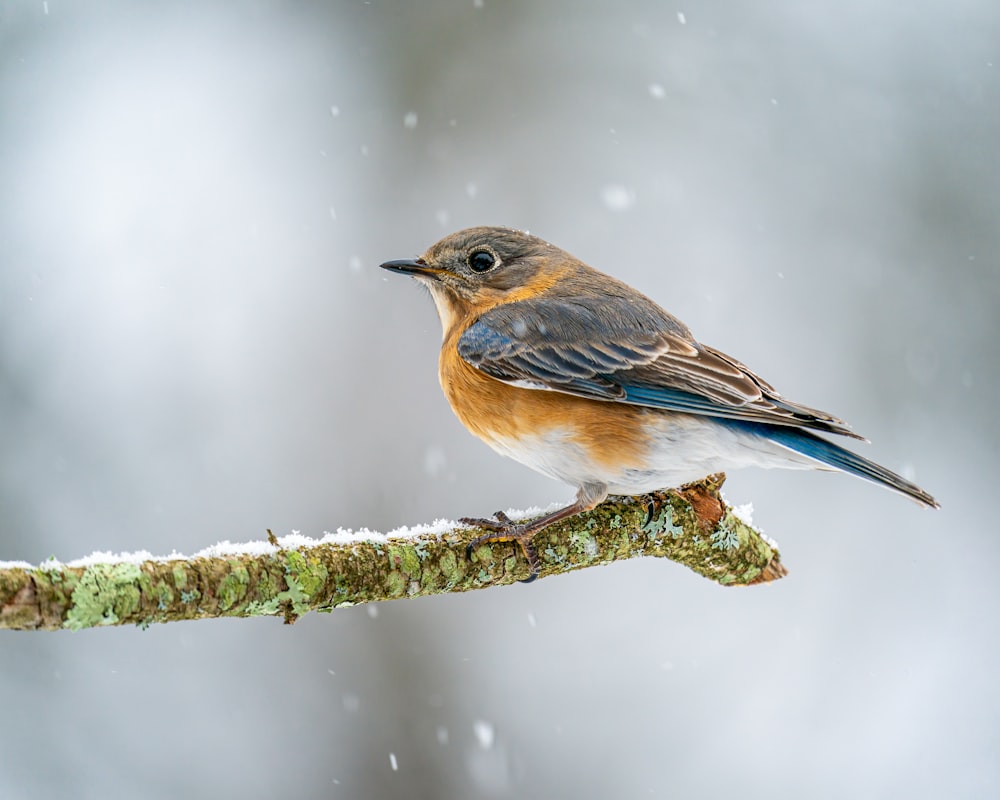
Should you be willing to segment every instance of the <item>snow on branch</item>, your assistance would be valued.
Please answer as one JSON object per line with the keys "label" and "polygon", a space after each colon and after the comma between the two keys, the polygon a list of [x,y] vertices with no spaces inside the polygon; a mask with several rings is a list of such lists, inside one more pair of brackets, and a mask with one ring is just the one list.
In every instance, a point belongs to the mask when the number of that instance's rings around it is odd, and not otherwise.
{"label": "snow on branch", "polygon": [[[341,531],[318,540],[294,535],[241,545],[222,543],[189,557],[174,555],[160,559],[145,553],[117,556],[99,553],[68,565],[49,560],[38,566],[15,562],[0,563],[0,629],[55,630],[224,617],[281,616],[289,624],[308,611],[327,611],[354,604],[484,588],[527,578],[529,566],[515,543],[483,543],[466,555],[467,546],[482,530],[443,521],[432,526],[396,530],[388,534]],[[787,574],[775,544],[749,525],[742,514],[727,507],[718,492],[726,476],[719,474],[682,488],[637,498],[614,496],[597,508],[542,530],[533,540],[542,562],[541,578],[633,557],[653,556],[671,559],[723,585],[747,585],[775,580]]]}

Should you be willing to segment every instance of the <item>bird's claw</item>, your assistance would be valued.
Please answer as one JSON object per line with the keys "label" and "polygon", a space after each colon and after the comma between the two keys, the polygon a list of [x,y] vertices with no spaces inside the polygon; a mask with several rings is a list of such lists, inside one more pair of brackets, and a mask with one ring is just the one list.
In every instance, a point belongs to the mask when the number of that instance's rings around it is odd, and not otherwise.
{"label": "bird's claw", "polygon": [[518,526],[504,511],[496,511],[492,518],[477,518],[463,517],[459,519],[461,523],[472,526],[495,532],[507,532]]}
{"label": "bird's claw", "polygon": [[501,510],[494,514],[492,519],[476,518],[459,518],[460,523],[481,528],[490,532],[475,538],[466,546],[466,558],[471,561],[473,550],[482,544],[492,542],[516,542],[526,557],[530,570],[529,577],[520,581],[522,583],[531,583],[538,577],[541,567],[541,562],[531,540],[535,532],[526,525],[514,522]]}
{"label": "bird's claw", "polygon": [[665,502],[664,496],[660,493],[651,493],[644,496],[642,499],[646,512],[646,518],[642,527],[646,529],[652,524],[655,517],[660,511]]}

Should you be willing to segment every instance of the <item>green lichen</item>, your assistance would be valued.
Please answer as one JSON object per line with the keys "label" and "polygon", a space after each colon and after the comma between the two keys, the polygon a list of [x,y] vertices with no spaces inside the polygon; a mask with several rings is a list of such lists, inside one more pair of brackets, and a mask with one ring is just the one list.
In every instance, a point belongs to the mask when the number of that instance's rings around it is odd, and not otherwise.
{"label": "green lichen", "polygon": [[[298,551],[286,551],[284,554],[286,562],[286,582],[291,590],[294,584],[297,592],[301,593],[301,597],[296,599],[295,602],[312,600],[324,587],[328,577],[328,572],[326,567],[318,557],[308,557]],[[306,608],[308,611],[308,601]]]}
{"label": "green lichen", "polygon": [[280,599],[276,597],[266,601],[253,601],[247,605],[246,610],[247,616],[274,616],[278,614],[280,610]]}
{"label": "green lichen", "polygon": [[[349,584],[345,575],[341,574],[334,575],[334,584],[333,595],[338,598],[346,597],[351,594],[352,588]],[[340,602],[339,600],[335,602]]]}
{"label": "green lichen", "polygon": [[684,534],[684,527],[675,524],[674,519],[674,511],[671,505],[667,504],[662,507],[661,512],[653,516],[642,528],[653,540],[662,535],[667,535],[673,538],[678,538]]}
{"label": "green lichen", "polygon": [[276,598],[280,591],[279,584],[274,575],[264,569],[259,576],[255,590],[255,594],[261,601],[266,602]]}
{"label": "green lichen", "polygon": [[575,552],[579,553],[591,560],[599,554],[599,547],[595,538],[591,533],[584,531],[578,531],[572,533],[570,537],[571,545]]}
{"label": "green lichen", "polygon": [[237,605],[246,597],[250,582],[249,571],[237,561],[231,559],[228,563],[231,571],[220,581],[218,590],[219,608],[223,611],[227,611]]}
{"label": "green lichen", "polygon": [[394,570],[386,577],[385,585],[387,593],[390,597],[402,597],[406,590],[406,579],[401,572]]}
{"label": "green lichen", "polygon": [[278,594],[274,599],[280,609],[285,610],[286,616],[293,620],[309,611],[310,607],[308,596],[303,592],[301,584],[294,577],[288,577],[288,589]]}
{"label": "green lichen", "polygon": [[393,544],[388,546],[389,557],[391,565],[400,567],[404,572],[413,577],[418,577],[421,569],[419,556],[412,545],[397,545]]}
{"label": "green lichen", "polygon": [[493,548],[488,544],[481,544],[471,551],[470,555],[476,562],[488,565],[492,563],[493,559]]}
{"label": "green lichen", "polygon": [[72,595],[79,583],[79,578],[75,572],[57,573],[48,568],[44,565],[32,571],[33,580],[41,587],[47,587],[47,593],[51,594],[53,602],[67,608],[72,605]]}
{"label": "green lichen", "polygon": [[710,539],[712,543],[711,545],[713,549],[728,551],[733,550],[738,548],[740,543],[739,539],[739,535],[737,531],[725,527],[721,527],[711,534]]}
{"label": "green lichen", "polygon": [[300,551],[284,551],[286,590],[279,593],[274,598],[285,612],[286,621],[291,621],[309,611],[315,603],[316,597],[325,586],[328,575],[327,569],[318,557],[308,557]]}
{"label": "green lichen", "polygon": [[72,594],[72,605],[62,626],[72,630],[114,624],[136,612],[140,607],[141,595],[138,585],[143,574],[136,564],[119,563],[115,564],[97,564],[86,568]]}
{"label": "green lichen", "polygon": [[172,571],[175,587],[180,590],[184,590],[187,583],[187,573],[184,567],[180,562],[173,567]]}
{"label": "green lichen", "polygon": [[165,581],[159,581],[153,589],[153,595],[157,598],[159,610],[164,611],[168,609],[173,602],[175,595],[173,590]]}
{"label": "green lichen", "polygon": [[439,567],[449,586],[456,584],[463,576],[463,570],[459,569],[458,560],[454,552],[450,550],[443,553],[438,562]]}

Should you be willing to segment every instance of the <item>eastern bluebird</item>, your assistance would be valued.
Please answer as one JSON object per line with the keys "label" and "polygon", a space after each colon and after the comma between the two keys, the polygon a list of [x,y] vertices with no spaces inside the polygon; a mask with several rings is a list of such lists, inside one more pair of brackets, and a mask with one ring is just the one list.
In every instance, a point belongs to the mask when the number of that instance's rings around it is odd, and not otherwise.
{"label": "eastern bluebird", "polygon": [[788,401],[739,361],[697,341],[686,325],[627,284],[600,272],[538,237],[501,227],[474,227],[454,233],[437,242],[421,258],[385,262],[383,268],[412,276],[429,289],[444,328],[438,379],[460,422],[499,453],[578,488],[576,502],[527,523],[515,523],[499,512],[493,520],[464,520],[494,531],[478,540],[516,541],[528,557],[532,580],[541,568],[531,538],[551,523],[594,508],[610,494],[638,495],[688,483],[710,474],[742,466],[836,469],[873,481],[935,508],[939,506],[930,494],[895,473],[820,436],[815,431],[861,439],[844,422],[824,412]]}

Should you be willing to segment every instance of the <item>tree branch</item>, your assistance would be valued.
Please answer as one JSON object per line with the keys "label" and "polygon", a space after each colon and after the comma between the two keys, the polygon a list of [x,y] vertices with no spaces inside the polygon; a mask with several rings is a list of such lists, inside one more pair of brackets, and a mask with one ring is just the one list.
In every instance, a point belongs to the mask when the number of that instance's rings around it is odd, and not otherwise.
{"label": "tree branch", "polygon": [[[0,628],[23,630],[79,629],[107,625],[138,624],[221,617],[282,616],[288,624],[310,610],[325,611],[358,603],[470,590],[511,583],[527,576],[527,566],[516,545],[508,543],[482,543],[466,558],[466,546],[482,531],[455,525],[446,530],[417,529],[388,536],[373,533],[332,535],[319,542],[293,537],[278,539],[269,533],[269,542],[233,547],[222,545],[191,558],[114,558],[73,566],[50,561],[37,567],[0,564]],[[720,474],[682,488],[638,498],[612,497],[597,508],[542,530],[533,540],[542,561],[541,577],[634,557],[653,556],[671,559],[723,585],[746,585],[770,581],[787,574],[775,545],[735,515],[718,495],[725,476]]]}

